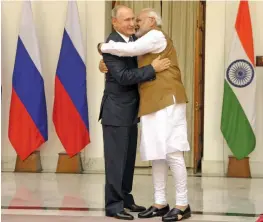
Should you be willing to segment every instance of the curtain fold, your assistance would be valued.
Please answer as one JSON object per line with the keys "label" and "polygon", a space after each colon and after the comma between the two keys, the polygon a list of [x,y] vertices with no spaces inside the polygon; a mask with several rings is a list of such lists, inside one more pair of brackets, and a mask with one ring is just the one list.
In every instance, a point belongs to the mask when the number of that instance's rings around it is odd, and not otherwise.
{"label": "curtain fold", "polygon": [[192,152],[186,152],[185,154],[186,162],[188,167],[193,167],[193,141],[194,119],[194,86],[195,44],[196,23],[197,17],[197,13],[199,2],[197,1],[162,1],[162,9],[163,29],[172,39],[177,52],[178,60],[182,75],[182,80],[184,84],[189,101],[187,105],[187,113],[188,133],[188,137]]}

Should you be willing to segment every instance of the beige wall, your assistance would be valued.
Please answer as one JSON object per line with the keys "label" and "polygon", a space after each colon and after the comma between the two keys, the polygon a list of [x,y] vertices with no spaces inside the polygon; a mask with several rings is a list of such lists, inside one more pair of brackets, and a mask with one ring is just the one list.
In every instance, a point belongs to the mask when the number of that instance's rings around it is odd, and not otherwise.
{"label": "beige wall", "polygon": [[[228,53],[227,51],[231,43],[231,26],[234,22],[238,4],[237,0],[232,2],[207,2],[206,43],[205,111],[204,148],[203,169],[206,174],[223,174],[227,163],[227,157],[229,150],[224,142],[220,129],[221,108],[223,92],[224,68]],[[92,170],[101,172],[103,168],[103,146],[101,126],[97,120],[104,83],[103,75],[98,71],[97,66],[101,57],[97,54],[96,46],[98,42],[103,41],[110,31],[110,14],[111,2],[97,1],[78,1],[82,30],[87,57],[87,79],[91,143],[83,152],[83,159],[86,171]],[[32,5],[40,48],[41,59],[47,99],[49,127],[49,141],[41,149],[42,164],[44,171],[49,172],[56,171],[57,155],[63,149],[54,131],[54,127],[51,120],[53,104],[54,79],[65,20],[67,1],[33,1]],[[11,81],[14,63],[20,13],[22,2],[18,1],[5,2],[2,5],[2,84],[3,88],[2,103],[2,149],[2,170],[13,170],[15,162],[16,155],[7,137],[9,106],[11,94]],[[258,97],[257,110],[257,148],[251,155],[251,165],[252,175],[262,175],[263,159],[263,137],[259,135],[263,135],[263,105],[262,100],[259,96],[263,94],[263,68],[256,68],[257,76],[257,93]],[[263,9],[263,2],[250,2],[254,34],[255,51],[256,55],[263,55],[263,27],[260,22]]]}
{"label": "beige wall", "polygon": [[[228,156],[231,152],[224,141],[222,134],[220,130],[221,110],[223,95],[223,88],[225,65],[226,64],[231,43],[232,33],[233,35],[232,28],[236,17],[239,1],[224,2],[207,2],[206,38],[206,53],[205,76],[205,109],[204,142],[203,172],[207,174],[225,174],[228,162]],[[252,176],[263,176],[263,136],[263,104],[262,100],[263,90],[263,68],[256,67],[257,83],[257,132],[256,130],[257,143],[255,151],[250,156],[250,163]],[[263,29],[262,22],[263,2],[255,1],[250,1],[250,10],[253,28],[254,38],[254,43],[255,55],[263,55]]]}
{"label": "beige wall", "polygon": [[[98,70],[98,64],[101,57],[97,52],[96,46],[98,42],[102,42],[109,33],[111,28],[110,24],[110,18],[111,2],[97,1],[78,1],[78,6],[81,26],[84,42],[84,47],[86,48],[87,82],[91,144],[86,147],[82,154],[86,169],[94,167],[94,163],[98,158],[100,162],[99,168],[103,169],[102,161],[103,151],[102,131],[100,123],[97,121],[102,93],[104,88],[104,77]],[[49,140],[40,148],[42,161],[43,171],[54,172],[56,168],[58,153],[64,151],[62,146],[56,135],[53,124],[52,118],[54,87],[54,80],[65,22],[67,6],[67,1],[32,1],[32,8],[40,49],[40,53],[46,94],[48,114],[48,120]],[[19,25],[20,15],[22,7],[22,1],[6,1],[2,3],[2,52],[2,84],[3,88],[2,107],[2,130],[1,134],[2,138],[1,144],[2,158],[2,170],[6,170],[13,171],[15,164],[16,154],[9,141],[8,136],[8,129],[9,107],[11,95],[12,75],[14,63]]]}

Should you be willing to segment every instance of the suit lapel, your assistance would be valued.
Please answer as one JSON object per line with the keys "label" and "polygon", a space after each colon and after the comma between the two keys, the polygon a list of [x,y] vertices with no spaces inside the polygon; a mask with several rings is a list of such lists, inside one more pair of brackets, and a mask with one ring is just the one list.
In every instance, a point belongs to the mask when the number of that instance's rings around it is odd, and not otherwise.
{"label": "suit lapel", "polygon": [[119,35],[115,30],[114,34],[114,38],[115,36],[116,41],[121,42],[125,42],[126,44],[126,41],[120,36],[122,35]]}

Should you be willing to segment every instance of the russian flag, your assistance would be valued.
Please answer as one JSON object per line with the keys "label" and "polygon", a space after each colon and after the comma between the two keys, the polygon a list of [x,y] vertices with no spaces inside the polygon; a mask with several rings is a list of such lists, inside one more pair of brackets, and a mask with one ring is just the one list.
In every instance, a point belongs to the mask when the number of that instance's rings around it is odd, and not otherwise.
{"label": "russian flag", "polygon": [[9,131],[8,133],[9,139],[12,145],[21,159],[24,160],[42,144],[48,139],[47,120],[46,98],[45,97],[44,82],[41,73],[41,67],[38,44],[33,19],[31,5],[30,1],[25,1],[23,5],[20,30],[18,38],[16,55],[12,81],[12,91],[10,107],[9,126]]}
{"label": "russian flag", "polygon": [[53,120],[57,134],[68,155],[71,157],[80,152],[86,145],[90,143],[87,98],[86,75],[86,71],[84,49],[82,42],[80,25],[77,5],[75,1],[69,1],[65,28],[64,30],[61,49],[55,79],[55,94],[53,112]]}

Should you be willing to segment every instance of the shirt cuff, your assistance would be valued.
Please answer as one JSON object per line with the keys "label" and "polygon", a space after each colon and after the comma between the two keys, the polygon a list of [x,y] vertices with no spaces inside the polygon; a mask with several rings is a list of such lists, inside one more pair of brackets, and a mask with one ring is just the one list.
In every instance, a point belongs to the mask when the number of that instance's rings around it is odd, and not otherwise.
{"label": "shirt cuff", "polygon": [[105,44],[103,43],[101,43],[101,47],[100,48],[102,53],[104,53],[106,49]]}

